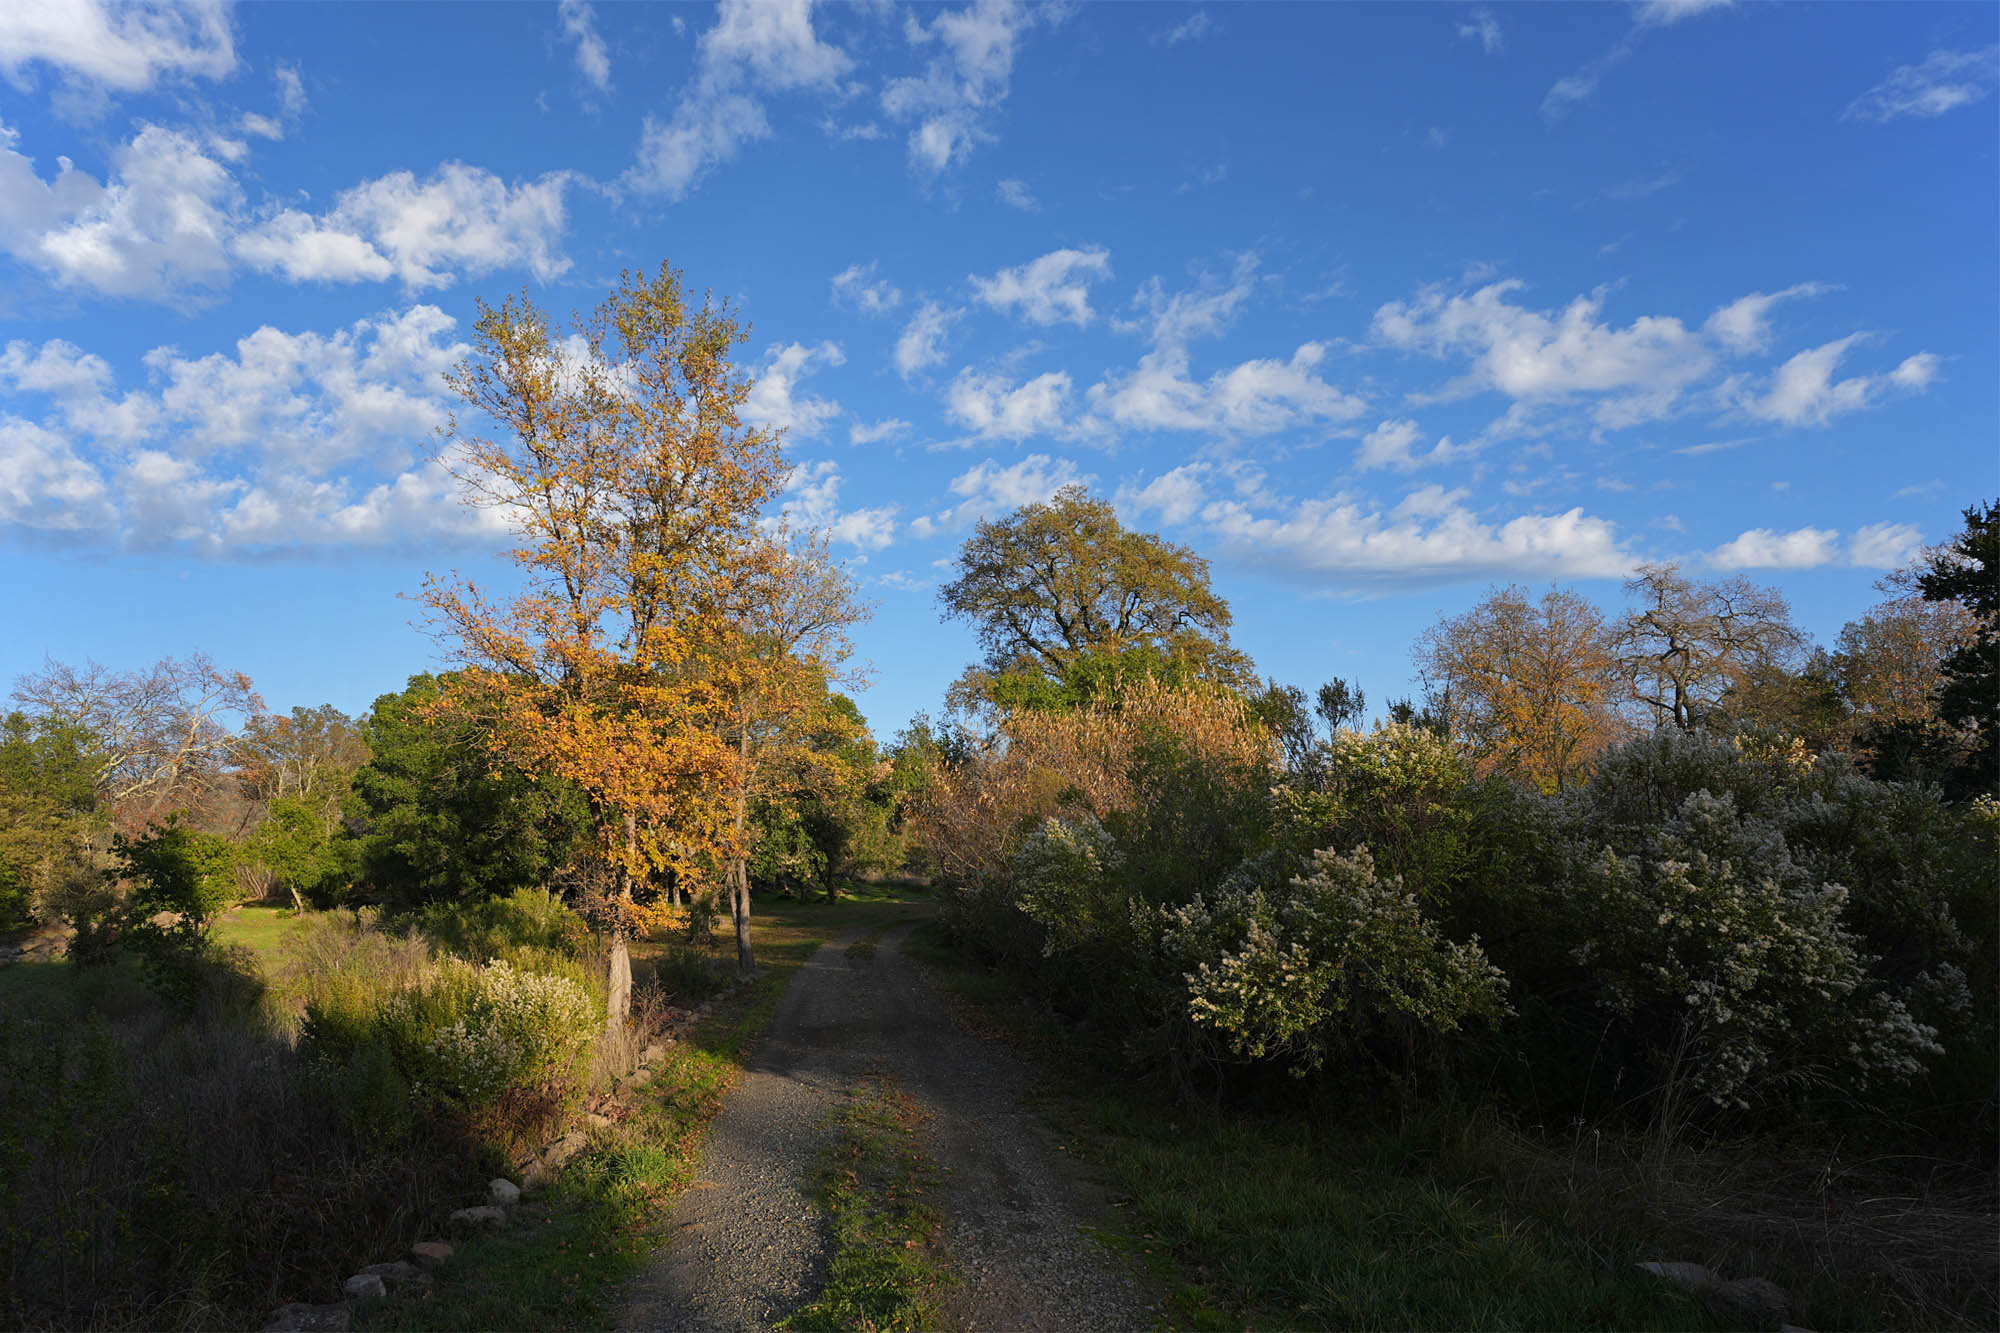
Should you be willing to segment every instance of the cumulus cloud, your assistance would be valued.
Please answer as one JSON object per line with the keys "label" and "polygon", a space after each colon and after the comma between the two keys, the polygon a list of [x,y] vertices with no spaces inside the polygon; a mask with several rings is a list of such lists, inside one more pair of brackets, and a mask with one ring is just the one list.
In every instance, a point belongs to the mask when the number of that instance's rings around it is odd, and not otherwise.
{"label": "cumulus cloud", "polygon": [[1880,124],[1903,118],[1935,118],[1960,107],[1983,101],[2000,81],[2000,45],[1966,51],[1935,50],[1921,63],[1897,67],[1885,80],[1856,99],[1844,110],[1843,119]]}
{"label": "cumulus cloud", "polygon": [[1768,311],[1780,301],[1821,295],[1834,289],[1824,284],[1807,282],[1773,293],[1754,292],[1719,308],[1709,316],[1703,327],[1706,333],[1729,350],[1736,353],[1759,353],[1768,350],[1771,334]]}
{"label": "cumulus cloud", "polygon": [[1476,452],[1472,448],[1456,445],[1448,436],[1440,438],[1433,446],[1420,452],[1415,448],[1427,438],[1416,421],[1409,419],[1390,419],[1383,421],[1365,436],[1356,454],[1356,465],[1362,472],[1386,468],[1407,471],[1451,462]]}
{"label": "cumulus cloud", "polygon": [[1410,302],[1392,301],[1378,308],[1372,325],[1374,336],[1391,347],[1472,358],[1470,371],[1439,394],[1442,398],[1491,389],[1523,402],[1559,401],[1581,394],[1607,395],[1594,410],[1601,425],[1623,426],[1669,414],[1686,388],[1712,371],[1715,358],[1707,342],[1674,317],[1644,316],[1621,328],[1600,321],[1605,291],[1577,297],[1560,312],[1529,309],[1510,300],[1525,284],[1507,279],[1465,295],[1430,286]]}
{"label": "cumulus cloud", "polygon": [[1152,44],[1178,45],[1185,42],[1197,40],[1211,31],[1213,25],[1206,11],[1197,8],[1193,13],[1178,23],[1153,33],[1149,39]]}
{"label": "cumulus cloud", "polygon": [[66,286],[90,288],[106,295],[166,299],[226,283],[231,268],[226,245],[243,196],[230,171],[189,134],[144,124],[136,137],[112,150],[109,178],[103,184],[63,159],[54,180],[43,181],[31,160],[16,150],[17,133],[0,126],[0,248]]}
{"label": "cumulus cloud", "polygon": [[489,171],[453,161],[421,181],[409,171],[392,173],[341,192],[329,213],[317,216],[289,209],[242,233],[234,250],[253,267],[296,281],[362,281],[395,277],[413,290],[449,286],[460,273],[477,276],[504,267],[524,267],[544,282],[560,275],[571,265],[559,248],[565,225],[565,192],[573,178],[566,172],[551,173],[535,181],[510,185]]}
{"label": "cumulus cloud", "polygon": [[888,418],[874,423],[854,422],[849,426],[849,443],[855,445],[871,444],[894,438],[910,429],[910,423],[897,418]]}
{"label": "cumulus cloud", "polygon": [[1168,524],[1181,524],[1194,517],[1208,501],[1207,479],[1210,469],[1205,463],[1189,463],[1161,474],[1143,485],[1130,482],[1121,485],[1113,498],[1115,506],[1130,518],[1143,519],[1151,517]]}
{"label": "cumulus cloud", "polygon": [[1716,548],[1707,555],[1708,563],[1722,569],[1807,569],[1829,563],[1838,552],[1839,533],[1833,530],[1808,527],[1782,533],[1762,528],[1747,530],[1731,541]]}
{"label": "cumulus cloud", "polygon": [[1111,277],[1108,251],[1097,247],[1081,250],[1067,248],[1054,251],[1024,265],[1001,270],[988,279],[973,275],[970,280],[979,299],[999,313],[1016,312],[1030,323],[1047,326],[1062,322],[1086,328],[1095,316],[1087,300],[1090,283]]}
{"label": "cumulus cloud", "polygon": [[179,76],[219,79],[233,72],[237,64],[226,0],[134,0],[124,3],[90,0],[36,3],[30,0],[0,6],[0,69],[15,86],[25,86],[31,68],[44,64],[71,80],[86,82],[119,92],[142,92],[164,78]]}
{"label": "cumulus cloud", "polygon": [[1788,426],[1824,426],[1837,417],[1872,406],[1888,388],[1914,393],[1927,389],[1937,376],[1939,358],[1930,353],[1916,353],[1885,374],[1865,374],[1835,380],[1835,370],[1854,346],[1867,340],[1868,334],[1853,334],[1793,355],[1776,370],[1762,391],[1737,385],[1737,405],[1747,416]]}
{"label": "cumulus cloud", "polygon": [[780,513],[793,529],[810,528],[825,531],[832,540],[866,550],[880,550],[892,544],[895,538],[898,509],[895,505],[841,511],[838,500],[842,479],[837,464],[829,460],[820,460],[794,471],[780,499]]}
{"label": "cumulus cloud", "polygon": [[578,72],[589,85],[598,92],[609,92],[611,88],[611,72],[608,48],[596,28],[594,7],[585,0],[560,0],[558,7],[558,21],[565,40],[574,45],[574,56]]}
{"label": "cumulus cloud", "polygon": [[1033,453],[1004,468],[991,458],[967,470],[950,483],[948,490],[961,501],[931,515],[920,515],[909,524],[912,535],[922,540],[940,533],[962,530],[978,520],[990,518],[1028,504],[1046,503],[1062,487],[1073,484],[1088,484],[1095,478],[1081,473],[1073,462]]}
{"label": "cumulus cloud", "polygon": [[946,392],[946,409],[952,418],[981,438],[999,438],[1018,441],[1037,435],[1054,435],[1062,433],[1072,384],[1067,372],[1046,373],[1019,384],[1001,375],[979,373],[968,369],[956,376]]}
{"label": "cumulus cloud", "polygon": [[772,130],[761,99],[763,94],[834,88],[854,63],[844,51],[820,41],[812,25],[813,0],[721,0],[715,25],[699,37],[694,78],[669,120],[646,117],[637,161],[623,178],[634,191],[680,200],[713,168],[733,158],[745,143],[770,137]]}
{"label": "cumulus cloud", "polygon": [[946,339],[952,326],[963,315],[961,310],[948,308],[932,301],[925,301],[918,309],[897,340],[894,351],[894,362],[900,374],[907,380],[919,371],[943,362],[946,356]]}
{"label": "cumulus cloud", "polygon": [[928,25],[910,17],[904,29],[910,44],[931,51],[922,73],[891,80],[882,89],[881,106],[892,119],[911,124],[907,150],[912,169],[926,177],[936,177],[967,160],[977,144],[994,140],[990,124],[1008,95],[1017,47],[1022,35],[1039,20],[1058,24],[1068,12],[1056,6],[1029,7],[1014,0],[977,0],[959,9],[939,11]]}
{"label": "cumulus cloud", "polygon": [[1848,546],[1848,562],[1857,567],[1887,569],[1901,569],[1911,564],[1924,548],[1922,529],[1914,525],[1883,521],[1861,527],[1851,537]]}
{"label": "cumulus cloud", "polygon": [[260,328],[225,351],[192,357],[168,345],[143,357],[149,387],[120,392],[110,363],[63,341],[13,342],[0,351],[0,526],[68,534],[70,540],[134,547],[168,546],[218,558],[353,545],[414,547],[495,538],[508,528],[504,512],[466,508],[448,471],[433,461],[415,461],[448,411],[437,395],[441,370],[466,354],[451,318],[432,306],[415,306],[323,333]]}
{"label": "cumulus cloud", "polygon": [[1636,563],[1617,536],[1615,525],[1576,508],[1560,514],[1528,514],[1489,522],[1465,505],[1466,492],[1424,487],[1385,512],[1376,501],[1347,496],[1304,500],[1262,514],[1243,500],[1219,500],[1205,506],[1200,517],[1210,536],[1238,559],[1321,582],[1413,586],[1466,579],[1623,577]]}
{"label": "cumulus cloud", "polygon": [[753,426],[786,431],[795,441],[817,438],[842,409],[832,400],[800,395],[798,381],[824,367],[844,365],[846,359],[839,345],[827,340],[812,348],[796,342],[774,346],[766,353],[740,414],[745,422]]}
{"label": "cumulus cloud", "polygon": [[871,262],[865,266],[858,264],[851,265],[830,280],[835,303],[847,304],[867,315],[883,315],[894,309],[902,300],[902,292],[889,282],[875,278],[877,263]]}

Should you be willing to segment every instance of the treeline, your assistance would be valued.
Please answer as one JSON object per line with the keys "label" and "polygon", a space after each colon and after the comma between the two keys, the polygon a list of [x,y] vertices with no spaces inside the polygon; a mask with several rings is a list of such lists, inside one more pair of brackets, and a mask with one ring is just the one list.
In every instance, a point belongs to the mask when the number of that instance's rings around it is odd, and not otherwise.
{"label": "treeline", "polygon": [[1585,1118],[1745,1128],[1836,1116],[1865,1136],[1918,1126],[1968,1150],[1991,1144],[1999,918],[1996,786],[1996,509],[1968,510],[1966,531],[1888,585],[1889,599],[1844,631],[1833,653],[1812,649],[1774,590],[1649,567],[1630,584],[1631,610],[1609,616],[1571,590],[1505,590],[1429,631],[1414,650],[1428,688],[1368,731],[1354,729],[1366,702],[1346,681],[1306,691],[1256,680],[1227,639],[1228,616],[1192,552],[1120,527],[1107,505],[1074,488],[978,530],[941,595],[948,613],[971,619],[989,655],[954,687],[955,724],[931,730],[917,824],[943,878],[946,925],[971,948],[1033,974],[1057,1009],[1113,1037],[1135,1063],[1199,1098],[1334,1096],[1367,1106],[1396,1089],[1493,1098],[1537,1124]]}

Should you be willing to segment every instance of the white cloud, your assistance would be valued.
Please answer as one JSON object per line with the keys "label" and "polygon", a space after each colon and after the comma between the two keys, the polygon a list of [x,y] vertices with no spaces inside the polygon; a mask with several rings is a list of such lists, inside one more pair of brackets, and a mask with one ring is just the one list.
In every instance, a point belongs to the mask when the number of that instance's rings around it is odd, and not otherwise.
{"label": "white cloud", "polygon": [[1758,353],[1768,350],[1771,334],[1768,313],[1772,306],[1783,300],[1821,295],[1833,289],[1825,284],[1806,282],[1772,293],[1754,292],[1719,308],[1713,312],[1703,326],[1705,332],[1729,350],[1738,353]]}
{"label": "white cloud", "polygon": [[193,357],[163,346],[143,357],[153,387],[118,394],[110,364],[65,342],[11,343],[0,354],[0,394],[16,414],[0,420],[0,525],[65,532],[73,539],[137,547],[169,546],[223,559],[261,552],[363,546],[416,548],[469,541],[490,543],[508,530],[504,511],[463,507],[457,485],[435,461],[412,462],[446,417],[438,375],[468,350],[453,340],[454,321],[432,306],[418,306],[362,320],[328,334],[262,328],[238,341],[231,351]]}
{"label": "white cloud", "polygon": [[912,534],[921,540],[940,533],[962,529],[979,519],[990,518],[1025,505],[1045,503],[1062,487],[1072,484],[1087,484],[1094,478],[1080,473],[1073,462],[1033,453],[1004,469],[990,458],[963,473],[949,484],[949,491],[962,501],[933,515],[920,515],[909,524]]}
{"label": "white cloud", "polygon": [[1443,437],[1435,445],[1421,453],[1415,452],[1415,446],[1424,441],[1425,435],[1416,421],[1408,419],[1391,419],[1383,421],[1365,436],[1356,454],[1356,466],[1363,471],[1387,468],[1411,472],[1422,467],[1447,463],[1475,452],[1468,447],[1455,445],[1449,437]]}
{"label": "white cloud", "polygon": [[226,244],[242,194],[227,169],[186,133],[145,124],[131,141],[112,150],[109,182],[103,185],[62,158],[54,181],[43,182],[30,159],[15,151],[16,134],[0,126],[0,247],[64,285],[89,287],[107,295],[164,298],[226,283],[230,269]]}
{"label": "white cloud", "polygon": [[1206,11],[1197,8],[1190,16],[1169,28],[1157,31],[1148,40],[1153,44],[1177,45],[1189,41],[1196,40],[1205,35],[1212,29],[1212,23]]}
{"label": "white cloud", "polygon": [[1856,333],[1798,353],[1777,368],[1764,392],[1744,391],[1736,381],[1737,405],[1750,417],[1795,427],[1826,425],[1836,417],[1871,406],[1886,388],[1915,392],[1926,390],[1936,377],[1939,358],[1929,352],[1912,355],[1887,374],[1855,376],[1835,381],[1834,372],[1855,344],[1866,340],[1868,335]]}
{"label": "white cloud", "polygon": [[827,340],[812,348],[796,342],[773,346],[766,354],[741,411],[742,418],[750,425],[786,431],[795,441],[818,437],[841,410],[837,403],[827,399],[799,396],[796,391],[799,380],[826,366],[844,365],[846,359],[839,345]]}
{"label": "white cloud", "polygon": [[905,432],[911,427],[909,422],[896,418],[890,418],[872,423],[854,422],[849,427],[849,444],[862,445],[877,443]]}
{"label": "white cloud", "polygon": [[559,0],[558,20],[565,38],[575,45],[575,59],[578,71],[590,86],[600,92],[609,92],[611,88],[611,73],[608,49],[596,28],[594,7],[585,0]]}
{"label": "white cloud", "polygon": [[979,299],[999,313],[1017,312],[1027,321],[1045,327],[1062,321],[1086,328],[1095,316],[1088,302],[1089,283],[1111,277],[1108,251],[1097,247],[1083,250],[1067,249],[1056,250],[1021,266],[1003,269],[988,279],[974,275],[970,279]]}
{"label": "white cloud", "polygon": [[1171,524],[1183,523],[1194,517],[1206,503],[1208,497],[1205,479],[1210,469],[1203,463],[1189,463],[1162,474],[1142,486],[1129,483],[1120,486],[1114,499],[1117,508],[1134,517],[1156,516],[1159,521]]}
{"label": "white cloud", "polygon": [[1829,563],[1837,553],[1839,534],[1833,530],[1804,527],[1781,534],[1764,528],[1747,530],[1731,541],[1710,552],[1707,557],[1709,563],[1722,569],[1807,569]]}
{"label": "white cloud", "polygon": [[786,486],[780,504],[780,513],[795,528],[806,527],[825,531],[832,540],[867,550],[884,549],[894,542],[898,507],[886,506],[842,511],[837,502],[842,481],[837,464],[827,459],[796,469]]}
{"label": "white cloud", "polygon": [[303,114],[308,102],[301,75],[295,67],[280,65],[274,70],[274,81],[278,88],[281,114],[289,119],[295,119]]}
{"label": "white cloud", "polygon": [[1880,124],[1904,117],[1932,118],[1985,99],[2000,80],[2000,46],[1989,46],[1983,49],[1958,52],[1937,49],[1919,64],[1898,67],[1883,82],[1862,95],[1847,107],[1842,118]]}
{"label": "white cloud", "polygon": [[832,278],[831,285],[834,300],[838,303],[847,303],[867,315],[886,314],[897,306],[903,297],[901,291],[887,281],[875,279],[876,263],[872,262],[867,265],[853,264]]}
{"label": "white cloud", "polygon": [[1378,309],[1373,322],[1373,335],[1391,346],[1439,355],[1462,354],[1473,358],[1469,372],[1442,392],[1446,396],[1492,389],[1526,402],[1561,400],[1579,394],[1617,395],[1600,402],[1595,410],[1600,425],[1623,426],[1669,414],[1686,387],[1710,373],[1715,357],[1704,340],[1673,317],[1643,316],[1621,329],[1599,321],[1605,291],[1577,297],[1560,312],[1532,310],[1509,300],[1524,284],[1510,280],[1490,284],[1467,296],[1427,287],[1411,302],[1389,302]]}
{"label": "white cloud", "polygon": [[636,191],[681,200],[710,170],[734,157],[743,143],[770,137],[772,130],[758,94],[816,88],[833,89],[853,62],[843,50],[820,42],[811,24],[812,0],[721,0],[715,25],[700,36],[696,76],[668,121],[646,117],[637,161],[624,178]]}
{"label": "white cloud", "polygon": [[1039,20],[1060,23],[1067,11],[1054,6],[1031,8],[1014,0],[976,0],[962,8],[939,11],[928,25],[909,17],[904,28],[911,45],[935,49],[921,74],[891,80],[882,88],[881,105],[891,119],[913,123],[907,147],[912,168],[933,178],[968,159],[976,144],[994,139],[989,123],[1008,94],[1017,45],[1022,34]]}
{"label": "white cloud", "polygon": [[1260,515],[1239,501],[1217,501],[1206,506],[1201,516],[1211,535],[1242,561],[1271,566],[1318,582],[1330,579],[1366,584],[1414,585],[1482,578],[1571,578],[1624,576],[1636,563],[1617,538],[1615,525],[1577,509],[1554,515],[1525,514],[1497,523],[1485,521],[1463,504],[1464,492],[1424,486],[1387,514],[1376,503],[1346,496],[1300,501],[1275,514]]}
{"label": "white cloud", "polygon": [[1545,119],[1557,121],[1576,105],[1593,96],[1605,75],[1632,55],[1644,34],[1701,14],[1729,7],[1733,0],[1645,0],[1635,9],[1632,28],[1612,46],[1570,75],[1557,81],[1546,94],[1541,108]]}
{"label": "white cloud", "polygon": [[1026,182],[1015,178],[1003,178],[996,184],[996,198],[1008,206],[1021,211],[1030,212],[1040,211],[1041,206]]}
{"label": "white cloud", "polygon": [[565,224],[564,193],[573,178],[566,172],[551,173],[535,181],[510,185],[489,171],[455,162],[445,164],[421,182],[409,171],[396,172],[343,191],[329,213],[317,217],[290,209],[243,233],[234,244],[238,254],[254,267],[296,281],[360,281],[396,277],[413,290],[449,286],[460,273],[477,276],[504,267],[525,267],[543,282],[559,276],[571,266],[559,247]]}
{"label": "white cloud", "polygon": [[1923,531],[1915,525],[1884,521],[1864,526],[1853,533],[1848,546],[1848,563],[1858,567],[1886,569],[1900,569],[1909,565],[1924,548]]}
{"label": "white cloud", "polygon": [[894,351],[894,362],[900,374],[907,380],[918,371],[941,363],[946,357],[945,341],[951,327],[962,315],[962,311],[944,307],[935,302],[925,301],[918,309],[898,339]]}
{"label": "white cloud", "polygon": [[18,0],[0,7],[0,68],[15,85],[24,86],[29,66],[43,62],[72,79],[86,81],[120,92],[138,92],[152,87],[161,77],[182,76],[221,79],[237,66],[226,0],[136,0],[130,3],[106,3],[101,0]]}
{"label": "white cloud", "polygon": [[1018,441],[1037,435],[1053,435],[1062,433],[1072,384],[1067,372],[1048,372],[1018,385],[1003,376],[978,373],[969,369],[961,372],[946,390],[946,408],[952,418],[982,438],[1000,438]]}
{"label": "white cloud", "polygon": [[1457,26],[1458,37],[1477,40],[1486,54],[1497,54],[1504,50],[1504,36],[1496,17],[1487,9],[1474,9],[1467,20]]}

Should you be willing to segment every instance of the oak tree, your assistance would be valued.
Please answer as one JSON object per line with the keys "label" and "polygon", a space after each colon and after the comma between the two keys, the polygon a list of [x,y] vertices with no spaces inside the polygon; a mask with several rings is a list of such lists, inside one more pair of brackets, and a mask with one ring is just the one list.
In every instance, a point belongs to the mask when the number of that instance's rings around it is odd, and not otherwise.
{"label": "oak tree", "polygon": [[1644,565],[1624,588],[1639,601],[1613,638],[1630,697],[1660,723],[1691,731],[1716,716],[1725,697],[1761,670],[1788,665],[1803,647],[1804,637],[1791,623],[1789,605],[1776,589],[1754,585],[1741,576],[1705,583],[1688,578],[1677,563]]}

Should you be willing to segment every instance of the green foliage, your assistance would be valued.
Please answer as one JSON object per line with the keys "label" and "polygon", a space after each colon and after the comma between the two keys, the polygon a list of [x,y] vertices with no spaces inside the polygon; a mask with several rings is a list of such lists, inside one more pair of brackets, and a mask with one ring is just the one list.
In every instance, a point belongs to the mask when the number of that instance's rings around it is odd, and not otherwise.
{"label": "green foliage", "polygon": [[99,761],[95,739],[83,729],[56,719],[34,719],[15,711],[0,719],[0,929],[61,915],[64,902],[92,876],[88,848],[102,837],[105,822],[96,798],[93,780]]}
{"label": "green foliage", "polygon": [[1365,847],[1347,855],[1330,850],[1315,851],[1308,873],[1274,884],[1269,859],[1251,863],[1218,890],[1162,915],[1159,942],[1170,968],[1185,977],[1187,1011],[1195,1026],[1215,1035],[1235,1059],[1281,1061],[1299,1072],[1319,1067],[1331,1050],[1355,1044],[1396,1021],[1432,1034],[1449,1033],[1473,1015],[1494,1021],[1504,1012],[1505,979],[1483,954],[1476,939],[1462,944],[1445,940],[1398,878],[1380,878]]}
{"label": "green foliage", "polygon": [[482,900],[437,902],[422,907],[412,916],[417,927],[441,949],[463,958],[479,962],[511,958],[524,951],[573,958],[581,957],[590,945],[589,927],[558,895],[543,889],[520,889],[505,897]]}
{"label": "green foliage", "polygon": [[317,802],[304,796],[285,796],[271,802],[265,819],[244,847],[244,857],[271,870],[274,886],[290,891],[295,901],[334,902],[343,898],[356,870],[356,848],[352,841],[342,836],[338,824],[330,826]]}
{"label": "green foliage", "polygon": [[588,834],[590,824],[583,796],[572,784],[504,769],[491,755],[484,731],[451,715],[434,712],[440,682],[420,674],[400,693],[380,696],[362,727],[372,758],[355,774],[348,812],[359,829],[361,879],[368,895],[407,905],[494,897],[545,884]]}
{"label": "green foliage", "polygon": [[180,1012],[191,1012],[205,997],[250,999],[261,989],[258,970],[246,950],[218,949],[210,936],[215,918],[236,900],[236,848],[223,836],[187,827],[176,814],[136,836],[117,835],[113,841],[114,869],[108,874],[127,883],[130,896],[119,906],[117,929],[124,944],[138,953],[150,986]]}
{"label": "green foliage", "polygon": [[1937,698],[1939,715],[1945,722],[1972,730],[1977,739],[1971,756],[1951,775],[1954,794],[2000,796],[2000,716],[1996,715],[1996,701],[2000,701],[2000,501],[1965,509],[1965,530],[1932,557],[1928,568],[1917,577],[1917,586],[1927,601],[1957,601],[1974,615],[1975,639],[1947,658]]}

